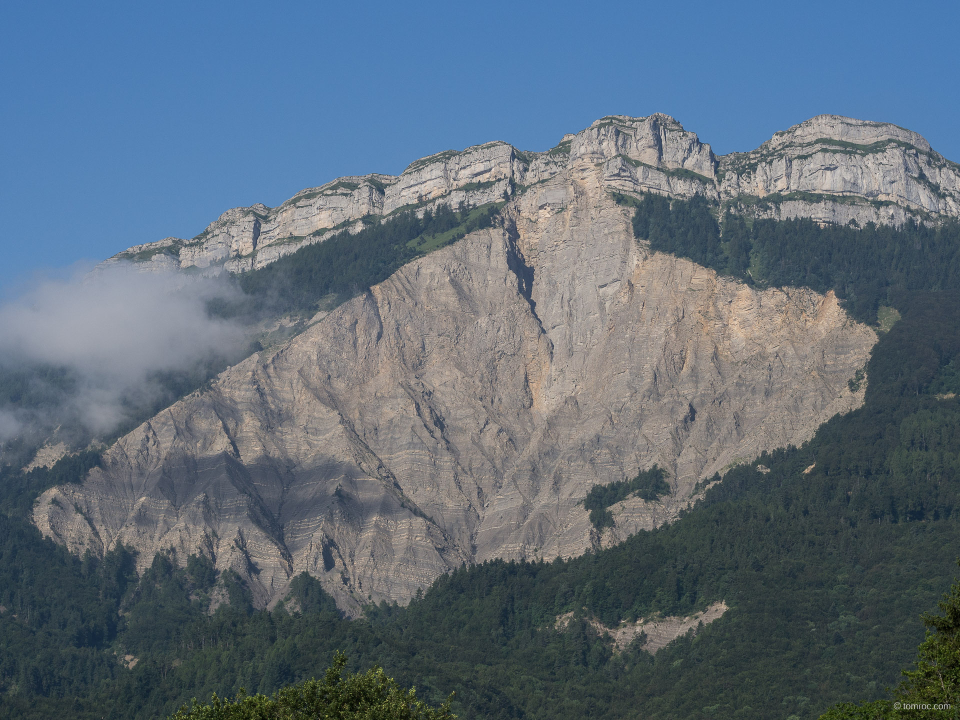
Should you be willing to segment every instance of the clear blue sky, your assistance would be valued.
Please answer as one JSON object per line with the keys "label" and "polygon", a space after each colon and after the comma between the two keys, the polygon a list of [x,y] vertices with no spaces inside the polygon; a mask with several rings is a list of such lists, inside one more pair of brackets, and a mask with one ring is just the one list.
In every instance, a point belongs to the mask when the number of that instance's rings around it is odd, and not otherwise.
{"label": "clear blue sky", "polygon": [[778,131],[822,112],[892,122],[922,133],[941,154],[960,162],[960,55],[957,51],[960,11],[956,2],[536,2],[272,2],[91,2],[6,3],[0,61],[0,203],[4,224],[0,242],[0,294],[42,269],[63,267],[82,259],[99,260],[133,244],[195,235],[227,208],[259,202],[275,206],[299,190],[345,174],[396,173],[420,156],[500,138],[523,149],[544,150],[603,115],[669,113],[721,153],[752,149]]}

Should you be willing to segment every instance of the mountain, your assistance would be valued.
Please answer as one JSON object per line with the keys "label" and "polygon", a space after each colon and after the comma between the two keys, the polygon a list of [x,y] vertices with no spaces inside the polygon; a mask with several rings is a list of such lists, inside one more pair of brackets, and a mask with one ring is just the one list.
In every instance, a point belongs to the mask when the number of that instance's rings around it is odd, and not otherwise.
{"label": "mountain", "polygon": [[304,190],[275,209],[259,205],[229,210],[192,240],[170,238],[154,243],[136,246],[116,255],[111,261],[131,260],[158,268],[197,268],[206,272],[239,271],[261,267],[308,244],[321,241],[369,216],[388,216],[399,209],[438,203],[479,205],[511,197],[583,163],[601,164],[597,171],[605,186],[629,193],[654,192],[685,198],[699,193],[744,213],[773,218],[810,217],[823,222],[873,222],[900,225],[908,219],[927,221],[960,215],[960,166],[939,156],[919,134],[891,125],[823,114],[780,133],[752,152],[715,156],[710,147],[668,115],[656,114],[646,118],[604,117],[576,135],[567,134],[557,146],[544,153],[522,152],[503,142],[486,143],[460,152],[447,151],[415,161],[398,177],[379,174],[341,178],[320,187]]}
{"label": "mountain", "polygon": [[[704,197],[726,210],[752,218],[810,217],[821,223],[933,221],[958,214],[960,169],[931,151],[923,138],[894,126],[824,115],[792,128],[750,153],[719,157],[670,117],[604,118],[545,153],[524,153],[498,142],[418,160],[401,175],[348,178],[302,193],[272,211],[262,206],[230,211],[191,242],[168,240],[117,255],[153,267],[203,267],[209,272],[252,270],[378,214],[386,224],[399,209],[503,203],[497,224],[424,256],[316,321],[287,343],[252,356],[120,439],[82,483],[44,492],[33,513],[41,531],[76,552],[100,555],[121,543],[138,551],[142,571],[157,552],[173,549],[181,559],[197,552],[246,579],[260,607],[278,602],[301,571],[312,573],[349,613],[367,600],[405,601],[452,568],[495,558],[525,559],[573,557],[671,520],[698,498],[712,476],[775,448],[803,444],[826,419],[861,405],[865,383],[854,383],[878,337],[874,330],[849,318],[832,292],[750,286],[683,259],[657,252],[634,238],[630,207],[618,199],[653,192],[679,198]],[[665,469],[671,492],[662,498],[627,497],[612,506],[613,527],[594,527],[583,502],[592,487],[621,481],[655,465]]]}
{"label": "mountain", "polygon": [[[334,224],[282,258],[235,273],[238,255],[156,278],[118,274],[187,289],[203,302],[187,306],[219,323],[236,324],[257,351],[226,370],[226,357],[170,374],[163,393],[129,411],[145,422],[109,445],[62,457],[52,442],[28,471],[29,442],[0,465],[0,717],[166,717],[192,698],[263,692],[310,678],[343,649],[353,671],[377,665],[437,705],[450,695],[460,717],[545,718],[618,717],[816,717],[836,702],[880,699],[924,636],[918,615],[951,586],[960,504],[960,225],[949,205],[952,166],[900,128],[831,117],[815,118],[747,155],[713,158],[695,138],[663,115],[645,119],[605,118],[544,155],[506,149],[542,178],[509,176],[496,194],[479,180],[376,214]],[[60,396],[71,397],[70,376],[50,367],[0,379],[4,397],[29,410],[35,381],[60,378]],[[127,254],[141,270],[180,266],[175,246]],[[440,154],[403,175],[457,163],[456,154]],[[408,180],[380,177],[384,197]],[[192,314],[172,312],[159,320],[181,322]],[[730,162],[743,186],[728,187]]]}

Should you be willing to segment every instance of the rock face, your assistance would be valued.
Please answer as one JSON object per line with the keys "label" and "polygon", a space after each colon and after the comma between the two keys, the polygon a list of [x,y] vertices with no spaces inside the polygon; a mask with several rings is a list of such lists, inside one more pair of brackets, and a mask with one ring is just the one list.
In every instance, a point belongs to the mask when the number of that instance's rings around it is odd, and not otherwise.
{"label": "rock face", "polygon": [[742,205],[754,204],[756,198],[776,197],[776,203],[761,203],[758,214],[771,217],[808,217],[827,222],[874,222],[899,225],[909,218],[921,220],[960,216],[960,167],[934,152],[921,136],[894,125],[861,121],[835,116],[819,116],[776,135],[753,152],[729,154],[719,160],[720,191],[722,198],[741,201]]}
{"label": "rock face", "polygon": [[667,115],[656,114],[646,118],[605,117],[545,153],[522,152],[503,142],[488,143],[459,152],[447,151],[413,162],[400,176],[374,175],[341,178],[321,187],[304,190],[275,209],[260,205],[229,210],[191,241],[172,238],[128,249],[107,262],[133,260],[146,269],[197,268],[206,273],[235,272],[261,267],[310,243],[321,242],[336,232],[354,227],[364,216],[386,216],[402,208],[422,210],[437,203],[478,205],[507,199],[582,162],[598,163],[607,187],[629,193],[652,192],[685,198],[702,193],[734,211],[760,217],[810,217],[823,222],[872,222],[899,225],[909,219],[927,222],[960,215],[960,167],[934,152],[921,136],[893,125],[827,115],[819,116],[779,133],[755,151],[716,157],[709,147]]}
{"label": "rock face", "polygon": [[[589,618],[585,621],[592,626],[601,637],[608,638],[614,653],[621,652],[629,648],[639,638],[643,637],[643,641],[637,647],[653,655],[677,639],[691,632],[696,633],[699,627],[709,624],[723,616],[729,608],[724,600],[712,604],[702,611],[690,616],[676,616],[641,618],[634,622],[625,621],[615,628],[608,628],[594,618]],[[574,618],[574,612],[569,612],[557,617],[553,628],[561,632],[567,629]]]}
{"label": "rock face", "polygon": [[[261,606],[280,599],[294,574],[309,571],[351,612],[366,599],[405,601],[453,566],[490,559],[575,556],[606,541],[593,530],[581,502],[592,486],[622,480],[656,463],[667,470],[674,493],[663,502],[616,507],[617,535],[669,521],[690,501],[696,482],[763,450],[806,441],[823,421],[863,402],[846,383],[866,363],[875,332],[850,320],[834,298],[805,290],[756,291],[683,259],[651,252],[632,235],[629,212],[611,199],[611,190],[695,193],[713,182],[715,163],[709,148],[664,115],[640,120],[606,119],[565,142],[558,151],[526,159],[507,145],[495,144],[414,165],[382,191],[368,179],[293,202],[282,216],[264,214],[257,241],[300,216],[304,233],[322,210],[335,225],[372,206],[386,212],[412,198],[508,192],[503,226],[482,231],[409,264],[369,292],[341,306],[275,352],[257,354],[223,373],[209,390],[178,402],[116,443],[83,484],[51,489],[37,502],[34,517],[42,532],[78,552],[131,544],[147,566],[156,551],[173,548],[181,559],[199,551],[247,578]],[[226,247],[242,241],[246,210],[221,220],[210,236]]]}

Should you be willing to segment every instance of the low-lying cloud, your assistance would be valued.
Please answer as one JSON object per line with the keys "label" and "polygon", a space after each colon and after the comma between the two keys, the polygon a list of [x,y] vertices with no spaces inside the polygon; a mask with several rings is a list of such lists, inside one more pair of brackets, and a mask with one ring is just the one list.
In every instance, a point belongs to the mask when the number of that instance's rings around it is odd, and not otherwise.
{"label": "low-lying cloud", "polygon": [[[0,372],[29,372],[38,367],[65,369],[69,390],[57,389],[65,407],[55,408],[57,417],[73,417],[95,436],[109,433],[130,417],[130,398],[136,398],[141,407],[154,391],[158,374],[189,370],[216,357],[236,357],[246,340],[241,325],[208,316],[206,309],[209,300],[233,292],[227,283],[208,278],[189,277],[179,273],[144,273],[127,264],[120,264],[90,272],[78,271],[67,279],[41,279],[19,297],[0,306]],[[8,404],[0,409],[0,441],[8,440],[50,415],[50,410],[10,402],[9,397],[0,399]],[[43,395],[43,374],[33,373],[29,385]]]}

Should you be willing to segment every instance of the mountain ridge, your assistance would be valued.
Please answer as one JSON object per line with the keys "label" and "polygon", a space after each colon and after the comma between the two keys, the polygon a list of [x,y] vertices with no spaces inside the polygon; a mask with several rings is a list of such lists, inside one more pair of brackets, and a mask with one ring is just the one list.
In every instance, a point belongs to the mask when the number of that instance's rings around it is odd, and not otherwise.
{"label": "mountain ridge", "polygon": [[388,215],[406,207],[421,210],[439,203],[477,205],[508,199],[553,176],[573,162],[604,162],[607,187],[630,194],[653,192],[679,198],[702,194],[735,212],[758,217],[810,217],[821,222],[900,225],[911,220],[930,222],[960,215],[960,166],[938,155],[921,135],[891,124],[822,114],[778,133],[755,150],[716,156],[710,147],[672,117],[658,113],[643,119],[619,115],[601,118],[577,134],[567,134],[556,147],[544,152],[525,152],[499,140],[456,151],[446,150],[414,161],[398,176],[375,174],[340,177],[318,187],[304,189],[274,209],[261,204],[229,209],[192,240],[169,238],[123,250],[106,262],[132,261],[157,270],[192,268],[206,273],[237,272],[262,267],[310,243],[323,241],[344,228],[357,228],[362,217]]}

